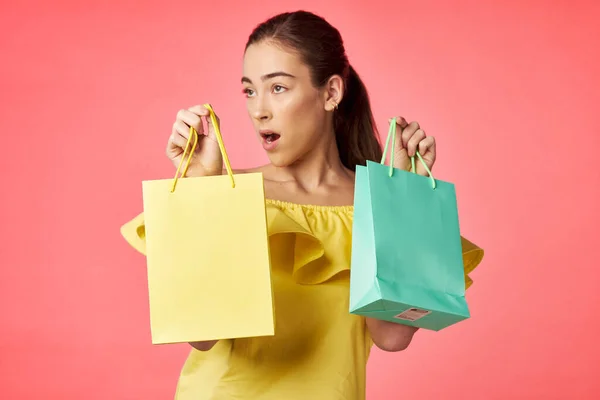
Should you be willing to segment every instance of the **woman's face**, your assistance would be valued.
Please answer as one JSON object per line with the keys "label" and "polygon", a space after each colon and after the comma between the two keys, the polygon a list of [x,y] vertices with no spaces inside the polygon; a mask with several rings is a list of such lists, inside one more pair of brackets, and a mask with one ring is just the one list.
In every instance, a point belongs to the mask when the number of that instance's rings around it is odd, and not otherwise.
{"label": "woman's face", "polygon": [[327,90],[315,88],[312,84],[308,67],[302,63],[298,55],[268,41],[264,41],[249,46],[244,57],[242,82],[247,100],[247,108],[257,134],[272,164],[281,167],[290,165],[304,158],[326,141],[331,123],[331,105],[327,105]]}

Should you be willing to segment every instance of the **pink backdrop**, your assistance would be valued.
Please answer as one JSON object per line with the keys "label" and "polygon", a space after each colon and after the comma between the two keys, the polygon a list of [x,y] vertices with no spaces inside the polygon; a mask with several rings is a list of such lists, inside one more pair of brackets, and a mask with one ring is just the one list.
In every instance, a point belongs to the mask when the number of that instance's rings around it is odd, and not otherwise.
{"label": "pink backdrop", "polygon": [[370,88],[376,117],[383,129],[389,117],[398,114],[420,121],[429,134],[438,137],[437,177],[457,183],[462,232],[487,250],[484,262],[472,276],[476,282],[468,294],[473,319],[438,333],[420,332],[407,352],[392,354],[375,351],[368,368],[368,399],[593,399],[600,393],[598,332],[600,264],[594,250],[599,238],[598,152],[600,148],[598,39],[600,10],[592,1],[491,1],[397,2],[392,6],[374,0],[350,7],[347,1],[283,1],[239,2],[221,0],[214,2],[25,2],[0,6],[1,189],[0,226],[0,399],[171,399],[188,346],[151,346],[149,332],[145,260],[121,239],[118,227],[141,210],[141,179],[168,178],[175,172],[162,154],[177,109],[210,101],[220,115],[226,142],[235,168],[266,161],[250,127],[239,82],[243,45],[253,26],[275,12],[304,8],[323,14],[343,32],[351,60]]}

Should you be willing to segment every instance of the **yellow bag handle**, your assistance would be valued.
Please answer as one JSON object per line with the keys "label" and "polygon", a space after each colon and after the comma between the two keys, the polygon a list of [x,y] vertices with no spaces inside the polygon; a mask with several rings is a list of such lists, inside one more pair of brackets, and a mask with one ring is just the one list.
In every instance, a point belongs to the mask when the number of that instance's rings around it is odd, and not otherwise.
{"label": "yellow bag handle", "polygon": [[[203,104],[208,109],[211,122],[214,128],[221,153],[224,162],[232,184],[232,188],[235,188],[235,182],[231,166],[227,154],[222,137],[219,124],[214,111],[210,104]],[[177,169],[171,190],[173,193],[179,178],[178,176],[190,144],[193,139],[193,144],[190,149],[189,153],[182,176],[183,177],[187,172],[196,147],[198,143],[198,133],[194,128],[190,126],[190,134],[179,165]]]}

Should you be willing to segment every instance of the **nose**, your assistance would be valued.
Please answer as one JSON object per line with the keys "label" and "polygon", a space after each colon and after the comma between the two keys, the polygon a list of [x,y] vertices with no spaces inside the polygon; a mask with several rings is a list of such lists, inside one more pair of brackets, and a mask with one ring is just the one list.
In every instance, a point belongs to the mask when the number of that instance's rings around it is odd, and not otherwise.
{"label": "nose", "polygon": [[272,117],[272,113],[269,106],[264,99],[260,99],[260,97],[256,99],[253,105],[251,113],[253,118],[257,120],[262,122],[270,120]]}

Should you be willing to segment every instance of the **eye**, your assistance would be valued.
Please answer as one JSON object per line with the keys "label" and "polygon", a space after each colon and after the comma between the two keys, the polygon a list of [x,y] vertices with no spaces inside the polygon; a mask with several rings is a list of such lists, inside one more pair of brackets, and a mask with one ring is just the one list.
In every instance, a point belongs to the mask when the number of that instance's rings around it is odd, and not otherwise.
{"label": "eye", "polygon": [[243,92],[246,96],[247,97],[251,97],[255,95],[253,94],[255,94],[253,90],[249,88],[245,88],[244,87]]}
{"label": "eye", "polygon": [[280,93],[286,90],[287,89],[280,85],[275,85],[273,88],[274,92],[276,93]]}

